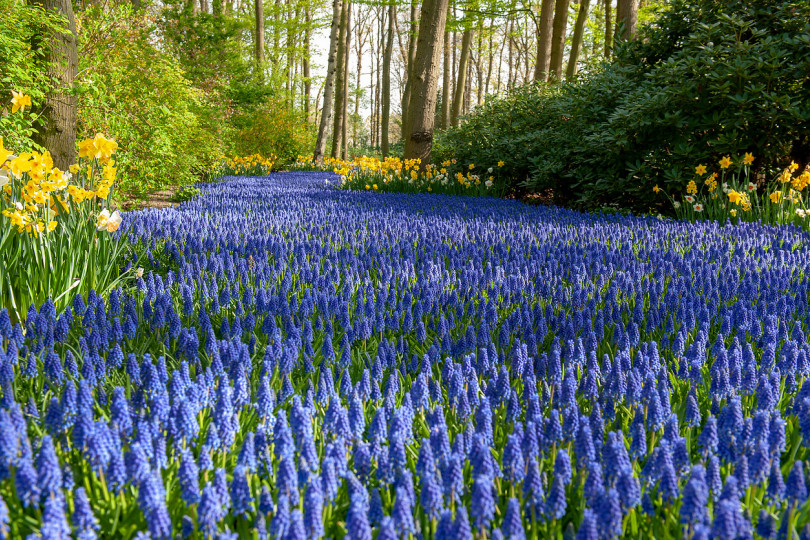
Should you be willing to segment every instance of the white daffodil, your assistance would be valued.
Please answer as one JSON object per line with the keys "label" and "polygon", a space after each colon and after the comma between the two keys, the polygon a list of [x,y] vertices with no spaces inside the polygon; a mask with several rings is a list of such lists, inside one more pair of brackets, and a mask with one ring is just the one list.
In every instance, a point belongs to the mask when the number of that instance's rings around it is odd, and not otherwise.
{"label": "white daffodil", "polygon": [[4,169],[0,169],[0,189],[4,186],[9,183],[10,179],[9,180],[8,172]]}
{"label": "white daffodil", "polygon": [[108,209],[104,209],[98,216],[97,225],[97,230],[107,230],[107,232],[112,233],[118,230],[122,221],[122,218],[118,210],[115,211],[111,214]]}

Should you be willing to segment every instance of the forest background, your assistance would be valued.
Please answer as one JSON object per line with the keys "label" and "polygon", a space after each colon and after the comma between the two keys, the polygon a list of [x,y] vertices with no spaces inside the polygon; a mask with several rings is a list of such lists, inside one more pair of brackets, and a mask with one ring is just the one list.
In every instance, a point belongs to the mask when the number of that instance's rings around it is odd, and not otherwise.
{"label": "forest background", "polygon": [[[810,113],[800,105],[808,95],[808,1],[664,0],[454,0],[446,4],[435,65],[438,87],[429,114],[437,132],[432,141],[435,160],[458,158],[486,166],[505,160],[503,180],[517,194],[555,189],[557,201],[589,208],[613,204],[619,193],[631,208],[654,205],[649,186],[683,184],[686,165],[730,152],[756,151],[758,170],[776,169],[790,159],[807,160]],[[10,115],[11,103],[0,99],[0,135],[14,151],[50,148],[58,165],[76,139],[104,132],[119,142],[119,190],[131,199],[167,186],[193,183],[225,155],[274,154],[279,168],[323,147],[326,155],[348,158],[357,155],[402,155],[414,83],[424,13],[435,19],[430,0],[383,2],[304,0],[202,0],[132,1],[0,0],[0,84],[4,93],[23,91],[34,99],[29,113]],[[760,136],[754,127],[767,129],[772,138],[757,146]],[[748,84],[764,73],[768,82],[760,88]],[[693,108],[694,94],[709,97]],[[704,116],[707,126],[695,126],[696,115]]]}

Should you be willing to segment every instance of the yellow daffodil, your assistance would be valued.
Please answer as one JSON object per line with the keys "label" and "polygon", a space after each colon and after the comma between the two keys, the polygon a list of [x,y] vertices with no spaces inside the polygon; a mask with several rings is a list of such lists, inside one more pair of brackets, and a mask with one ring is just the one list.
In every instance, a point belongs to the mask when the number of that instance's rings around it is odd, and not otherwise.
{"label": "yellow daffodil", "polygon": [[725,156],[720,160],[719,164],[722,169],[726,169],[730,167],[733,163],[729,156]]}
{"label": "yellow daffodil", "polygon": [[24,112],[25,107],[31,107],[31,100],[30,96],[26,95],[22,92],[16,92],[12,90],[12,114],[20,110]]}
{"label": "yellow daffodil", "polygon": [[13,155],[12,152],[4,148],[3,138],[0,138],[0,165],[1,165],[6,162],[6,161],[9,157],[9,156]]}
{"label": "yellow daffodil", "polygon": [[734,204],[738,204],[740,203],[742,199],[742,195],[739,193],[733,190],[732,190],[727,193],[729,200],[730,203]]}
{"label": "yellow daffodil", "polygon": [[504,161],[498,161],[498,167],[502,167],[506,164],[505,163]]}
{"label": "yellow daffodil", "polygon": [[769,196],[772,203],[777,203],[781,200],[782,192],[780,191],[773,191]]}
{"label": "yellow daffodil", "polygon": [[655,193],[659,193],[661,191],[657,184],[652,189],[653,192]]}
{"label": "yellow daffodil", "polygon": [[750,153],[746,152],[743,159],[743,164],[746,165],[751,165],[754,161],[754,157],[752,153]]}
{"label": "yellow daffodil", "polygon": [[696,194],[697,192],[697,186],[693,179],[688,184],[686,189],[687,193],[692,194]]}
{"label": "yellow daffodil", "polygon": [[696,167],[695,171],[697,175],[701,175],[705,174],[707,170],[705,165],[701,164],[700,164]]}

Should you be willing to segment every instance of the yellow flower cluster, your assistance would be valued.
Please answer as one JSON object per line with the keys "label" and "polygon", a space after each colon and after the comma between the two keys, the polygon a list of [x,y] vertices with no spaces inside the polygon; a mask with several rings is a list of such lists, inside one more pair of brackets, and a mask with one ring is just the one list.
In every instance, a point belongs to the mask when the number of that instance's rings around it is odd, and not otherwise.
{"label": "yellow flower cluster", "polygon": [[[27,152],[14,157],[0,138],[0,185],[2,192],[0,199],[1,212],[19,232],[23,232],[36,236],[40,233],[51,232],[58,226],[57,215],[70,213],[70,203],[80,204],[97,198],[106,200],[115,181],[116,170],[112,157],[117,149],[116,142],[100,134],[79,143],[79,156],[91,160],[85,171],[75,164],[70,167],[70,172],[64,172],[54,166],[50,153]],[[100,174],[95,173],[93,159],[104,164]],[[71,182],[74,176],[83,180],[80,184]]]}
{"label": "yellow flower cluster", "polygon": [[264,157],[259,154],[244,156],[236,156],[229,158],[223,156],[220,167],[223,174],[234,175],[244,174],[249,175],[264,175],[270,173],[276,161],[276,156],[272,154],[268,157]]}

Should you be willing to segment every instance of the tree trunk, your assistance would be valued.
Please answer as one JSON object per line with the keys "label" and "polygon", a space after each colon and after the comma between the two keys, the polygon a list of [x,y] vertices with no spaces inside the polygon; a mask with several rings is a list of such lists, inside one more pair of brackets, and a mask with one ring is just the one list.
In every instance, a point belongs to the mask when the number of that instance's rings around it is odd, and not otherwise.
{"label": "tree trunk", "polygon": [[422,170],[430,163],[432,146],[438,83],[440,44],[445,29],[449,0],[424,0],[419,28],[417,52],[414,67],[412,71],[413,79],[408,125],[410,129],[406,139],[404,155],[405,159],[421,159]]}
{"label": "tree trunk", "polygon": [[391,90],[391,63],[393,51],[395,27],[396,15],[396,7],[394,3],[389,6],[388,19],[388,30],[383,62],[382,84],[381,139],[381,152],[383,157],[387,157],[389,152],[389,134],[390,112]]}
{"label": "tree trunk", "polygon": [[310,53],[310,43],[312,31],[312,13],[308,4],[305,13],[305,33],[304,54],[302,62],[304,93],[304,111],[308,122],[311,121],[310,100],[311,102],[311,90]]}
{"label": "tree trunk", "polygon": [[475,60],[475,66],[477,79],[476,98],[477,107],[483,104],[483,62],[482,58],[483,54],[483,27],[480,25],[478,32],[478,41],[477,52]]}
{"label": "tree trunk", "polygon": [[495,23],[493,18],[489,35],[488,56],[488,63],[486,79],[485,84],[484,94],[489,96],[489,91],[491,82],[495,49],[494,48],[494,33]]}
{"label": "tree trunk", "polygon": [[609,59],[611,55],[613,36],[613,26],[612,15],[613,13],[612,0],[604,0],[605,18],[605,32],[604,55],[605,59]]}
{"label": "tree trunk", "polygon": [[534,72],[534,80],[539,81],[547,81],[550,69],[551,49],[554,15],[554,10],[555,0],[542,0],[540,16],[540,22],[537,37],[537,60]]}
{"label": "tree trunk", "polygon": [[[357,128],[359,116],[359,104],[361,97],[362,85],[361,77],[363,50],[365,42],[365,38],[362,25],[361,25],[358,13],[358,20],[355,25],[356,31],[356,44],[355,49],[357,57],[356,60],[356,80],[354,110],[352,120],[352,143],[354,149],[357,145]],[[372,51],[372,59],[373,57],[373,49]]]}
{"label": "tree trunk", "polygon": [[263,0],[254,0],[255,12],[255,29],[256,33],[255,40],[255,61],[257,66],[257,70],[261,71],[265,60],[264,33],[265,35],[264,12]]}
{"label": "tree trunk", "polygon": [[343,3],[342,0],[333,0],[333,13],[330,34],[330,44],[327,65],[327,73],[324,85],[324,93],[323,106],[320,118],[319,127],[313,158],[317,162],[322,162],[326,149],[327,135],[327,131],[332,118],[333,93],[335,84],[335,78],[337,67],[337,57],[338,41]]}
{"label": "tree trunk", "polygon": [[566,77],[569,81],[574,78],[577,72],[579,58],[582,47],[585,24],[587,23],[590,0],[580,0],[580,5],[575,25],[568,65],[566,72]]}
{"label": "tree trunk", "polygon": [[462,44],[456,80],[455,93],[451,114],[451,122],[453,126],[458,126],[458,118],[461,111],[463,101],[466,88],[467,68],[472,38],[472,30],[469,28],[465,28],[462,38]]}
{"label": "tree trunk", "polygon": [[335,90],[335,113],[333,123],[333,132],[332,139],[331,156],[335,158],[339,157],[342,146],[342,130],[341,117],[343,113],[345,69],[346,55],[346,39],[345,34],[347,19],[347,13],[348,1],[345,1],[341,13],[338,43]]}
{"label": "tree trunk", "polygon": [[341,155],[344,160],[348,158],[348,125],[349,121],[348,112],[349,90],[349,62],[351,47],[351,30],[352,4],[347,2],[347,10],[345,36],[346,43],[345,48],[344,69],[343,86],[344,84],[343,95],[343,99],[341,119],[341,132],[342,148]]}
{"label": "tree trunk", "polygon": [[33,136],[34,141],[50,152],[55,166],[65,172],[76,160],[76,127],[77,105],[76,97],[70,92],[77,74],[78,59],[76,35],[76,21],[70,0],[36,0],[35,4],[47,11],[66,19],[68,33],[55,32],[43,37],[41,42],[45,48],[46,58],[49,63],[47,73],[56,83],[55,90],[46,95],[40,119],[42,126]]}
{"label": "tree trunk", "polygon": [[570,0],[556,0],[553,27],[550,64],[551,72],[557,81],[561,80],[562,76],[562,67],[565,44],[569,6]]}
{"label": "tree trunk", "polygon": [[411,91],[412,87],[412,72],[415,60],[417,41],[417,5],[415,0],[411,0],[410,19],[407,63],[405,67],[406,80],[401,103],[402,115],[403,137],[408,131],[407,122],[409,117],[408,114],[408,108],[410,104]]}
{"label": "tree trunk", "polygon": [[442,103],[441,120],[440,124],[441,128],[446,129],[450,124],[450,101],[451,73],[452,69],[451,64],[451,56],[450,45],[451,33],[447,30],[445,30],[443,41],[443,69],[442,92]]}
{"label": "tree trunk", "polygon": [[631,40],[634,38],[636,31],[638,4],[639,0],[618,0],[617,9],[617,28],[616,37],[622,40]]}

